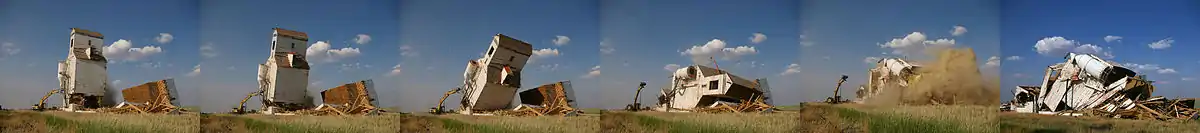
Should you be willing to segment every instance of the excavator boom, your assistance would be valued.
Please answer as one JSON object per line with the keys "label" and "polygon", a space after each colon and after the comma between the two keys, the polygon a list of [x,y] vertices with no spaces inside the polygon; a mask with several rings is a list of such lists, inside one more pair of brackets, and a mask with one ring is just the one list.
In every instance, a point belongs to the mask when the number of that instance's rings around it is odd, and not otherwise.
{"label": "excavator boom", "polygon": [[51,96],[56,93],[60,93],[61,90],[57,89],[54,89],[49,92],[40,99],[38,103],[33,106],[33,109],[39,111],[44,110],[46,109],[45,105],[45,101]]}
{"label": "excavator boom", "polygon": [[242,114],[247,113],[245,110],[245,103],[250,99],[255,96],[258,96],[265,92],[261,90],[259,91],[254,92],[247,94],[247,95],[244,99],[240,101],[239,106],[233,109],[232,113],[235,114]]}
{"label": "excavator boom", "polygon": [[443,102],[451,95],[458,93],[461,89],[462,88],[455,88],[446,92],[440,100],[436,107],[430,109],[429,113],[434,114],[440,114],[445,113],[450,111],[448,111],[444,110]]}

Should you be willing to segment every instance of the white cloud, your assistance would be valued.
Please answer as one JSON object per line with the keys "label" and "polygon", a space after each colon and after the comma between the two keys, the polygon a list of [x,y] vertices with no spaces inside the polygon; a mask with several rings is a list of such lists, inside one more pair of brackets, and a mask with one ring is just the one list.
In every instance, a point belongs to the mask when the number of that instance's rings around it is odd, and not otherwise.
{"label": "white cloud", "polygon": [[128,61],[136,61],[149,56],[161,53],[163,52],[161,48],[156,46],[145,46],[140,48],[136,48],[132,47],[133,43],[127,40],[120,39],[114,42],[110,45],[104,47],[103,51],[105,56],[110,59],[116,59]]}
{"label": "white cloud", "polygon": [[895,38],[890,41],[880,44],[881,48],[891,48],[894,50],[890,54],[905,55],[914,54],[918,54],[922,51],[927,47],[933,46],[934,47],[947,47],[955,45],[956,41],[952,39],[947,39],[927,40],[927,36],[920,32],[913,32],[902,38]]}
{"label": "white cloud", "polygon": [[1112,42],[1116,41],[1118,42],[1124,38],[1120,36],[1118,36],[1109,35],[1104,37],[1105,42]]}
{"label": "white cloud", "polygon": [[1006,60],[1015,61],[1023,59],[1019,56],[1010,56],[1006,58]]}
{"label": "white cloud", "polygon": [[610,54],[616,51],[616,49],[605,41],[601,41],[600,44],[600,52],[604,54]]}
{"label": "white cloud", "polygon": [[550,71],[554,71],[558,70],[560,65],[558,64],[546,64],[538,66],[543,70]]}
{"label": "white cloud", "polygon": [[400,54],[401,56],[408,57],[416,57],[420,55],[420,53],[414,49],[411,45],[401,45],[399,48]]}
{"label": "white cloud", "polygon": [[664,66],[663,69],[667,71],[673,72],[681,68],[683,66],[681,66],[677,64],[668,64]]}
{"label": "white cloud", "polygon": [[591,68],[591,70],[585,75],[581,77],[585,78],[591,78],[596,77],[600,75],[600,66],[598,65],[596,66]]}
{"label": "white cloud", "polygon": [[949,32],[953,35],[951,36],[960,36],[964,34],[969,31],[963,26],[959,25],[960,26],[953,26],[953,30],[952,30]]}
{"label": "white cloud", "polygon": [[210,58],[218,56],[218,53],[214,47],[212,43],[206,43],[208,44],[201,45],[199,51],[200,49],[200,52],[203,57]]}
{"label": "white cloud", "polygon": [[865,63],[869,64],[873,64],[878,63],[878,61],[882,59],[881,57],[867,57],[862,61]]}
{"label": "white cloud", "polygon": [[361,54],[358,48],[353,48],[349,47],[337,49],[330,49],[330,44],[324,41],[318,41],[310,46],[306,51],[307,56],[309,60],[314,62],[321,63],[326,63],[335,62],[339,60],[344,58],[353,57],[357,56]]}
{"label": "white cloud", "polygon": [[801,66],[797,64],[793,63],[791,64],[789,64],[784,71],[785,72],[780,73],[781,76],[786,75],[797,74],[801,72]]}
{"label": "white cloud", "polygon": [[551,57],[555,57],[561,54],[560,53],[557,49],[546,48],[544,49],[538,49],[533,51],[533,56],[532,54],[528,61],[529,62],[534,62],[539,59],[542,59]]}
{"label": "white cloud", "polygon": [[1114,58],[1110,51],[1106,51],[1102,48],[1098,46],[1090,44],[1084,44],[1080,45],[1080,43],[1076,41],[1057,36],[1048,37],[1038,41],[1034,46],[1036,52],[1042,55],[1047,56],[1062,56],[1070,52],[1074,52],[1084,54],[1093,54],[1101,57],[1108,58]]}
{"label": "white cloud", "polygon": [[1022,73],[1015,73],[1014,72],[1013,77],[1020,78],[1024,78],[1028,76]]}
{"label": "white cloud", "polygon": [[762,33],[753,33],[751,38],[750,36],[749,40],[754,44],[757,44],[762,42],[766,40],[767,38],[768,37],[764,34]]}
{"label": "white cloud", "polygon": [[165,44],[170,42],[174,39],[173,35],[172,35],[168,33],[159,33],[159,37],[158,35],[155,39],[159,44]]}
{"label": "white cloud", "polygon": [[1,59],[17,54],[21,52],[21,49],[17,47],[14,43],[6,42],[2,43],[0,43],[0,59]]}
{"label": "white cloud", "polygon": [[162,63],[160,62],[145,62],[140,64],[136,66],[138,67],[145,68],[158,68],[162,66]]}
{"label": "white cloud", "polygon": [[732,60],[740,58],[742,56],[757,54],[757,50],[753,47],[747,46],[742,46],[727,48],[725,42],[721,40],[717,39],[713,39],[704,45],[700,46],[695,46],[680,53],[682,54],[680,55],[691,56],[693,62],[699,63],[701,62],[705,62],[711,57],[718,57],[724,60]]}
{"label": "white cloud", "polygon": [[568,36],[558,35],[552,41],[554,45],[558,46],[562,46],[568,44],[571,40]]}
{"label": "white cloud", "polygon": [[808,40],[807,35],[799,35],[799,40],[800,40],[799,44],[804,47],[812,46],[815,45],[815,42]]}
{"label": "white cloud", "polygon": [[357,33],[356,38],[352,39],[356,44],[365,44],[369,43],[372,39],[371,36],[370,36],[366,34],[358,34]]}
{"label": "white cloud", "polygon": [[1156,71],[1160,74],[1173,74],[1178,72],[1171,68],[1167,68],[1165,69],[1160,69]]}
{"label": "white cloud", "polygon": [[398,65],[395,65],[392,69],[386,76],[390,77],[400,75],[402,71],[400,64],[396,64]]}
{"label": "white cloud", "polygon": [[997,56],[991,56],[987,61],[984,66],[985,67],[991,68],[998,67],[1000,64],[1001,59]]}
{"label": "white cloud", "polygon": [[191,72],[187,73],[186,75],[185,73],[185,76],[192,77],[198,76],[201,72],[201,68],[199,64],[195,66],[194,67]]}
{"label": "white cloud", "polygon": [[1161,40],[1148,44],[1147,44],[1150,48],[1155,49],[1165,49],[1171,47],[1171,46],[1174,41],[1172,38],[1167,38],[1162,40]]}
{"label": "white cloud", "polygon": [[1142,64],[1130,63],[1126,63],[1121,65],[1125,67],[1133,70],[1139,72],[1143,71],[1147,71],[1156,72],[1160,74],[1173,74],[1178,72],[1172,68],[1167,68],[1161,67],[1157,64]]}
{"label": "white cloud", "polygon": [[122,80],[116,80],[112,81],[113,85],[118,85],[122,83]]}
{"label": "white cloud", "polygon": [[370,68],[371,66],[372,65],[362,64],[357,62],[355,63],[343,63],[341,66],[340,72],[341,71],[347,71],[358,70],[364,68]]}
{"label": "white cloud", "polygon": [[1191,81],[1195,80],[1195,78],[1189,77],[1183,77],[1179,80],[1186,81]]}

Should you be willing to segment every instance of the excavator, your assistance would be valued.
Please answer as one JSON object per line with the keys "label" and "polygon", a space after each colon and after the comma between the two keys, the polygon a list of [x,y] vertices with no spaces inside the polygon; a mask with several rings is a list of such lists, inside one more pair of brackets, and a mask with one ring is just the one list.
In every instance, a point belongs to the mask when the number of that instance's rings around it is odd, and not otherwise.
{"label": "excavator", "polygon": [[247,94],[247,96],[242,100],[241,101],[237,107],[233,109],[231,113],[234,114],[243,114],[248,113],[245,109],[245,103],[253,97],[256,96],[261,96],[266,91],[260,90],[258,91]]}
{"label": "excavator", "polygon": [[647,85],[645,82],[641,82],[635,94],[635,97],[632,104],[627,105],[626,108],[627,111],[634,111],[634,112],[642,110],[641,108],[641,104],[638,101],[640,94],[641,90]]}
{"label": "excavator", "polygon": [[40,111],[46,110],[45,103],[48,98],[54,94],[58,93],[62,93],[60,89],[55,89],[53,90],[52,90],[45,95],[41,99],[37,104],[33,105],[33,110]]}
{"label": "excavator", "polygon": [[848,78],[848,76],[844,75],[842,75],[835,88],[834,94],[833,97],[828,97],[825,102],[825,103],[832,104],[837,104],[847,102],[849,101],[842,100],[840,96],[839,95],[840,87]]}
{"label": "excavator", "polygon": [[441,97],[437,106],[432,108],[430,108],[429,113],[434,114],[442,114],[450,112],[453,112],[449,110],[444,110],[443,102],[444,104],[444,102],[450,95],[458,93],[461,89],[462,88],[455,88],[446,92],[443,97]]}

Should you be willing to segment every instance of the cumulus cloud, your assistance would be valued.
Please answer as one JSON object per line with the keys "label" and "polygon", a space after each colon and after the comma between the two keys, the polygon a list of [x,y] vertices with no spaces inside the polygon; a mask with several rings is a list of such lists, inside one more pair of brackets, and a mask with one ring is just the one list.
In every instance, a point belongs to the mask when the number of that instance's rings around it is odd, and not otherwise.
{"label": "cumulus cloud", "polygon": [[411,45],[401,45],[399,48],[400,54],[401,56],[408,57],[415,57],[419,56],[420,53],[414,49]]}
{"label": "cumulus cloud", "polygon": [[398,64],[394,66],[391,71],[390,71],[385,75],[389,77],[400,75],[402,71],[400,64]]}
{"label": "cumulus cloud", "polygon": [[1019,56],[1010,56],[1006,58],[1006,60],[1015,61],[1023,59]]}
{"label": "cumulus cloud", "polygon": [[592,67],[588,73],[581,77],[584,78],[592,78],[596,77],[600,75],[600,66],[598,65],[593,67]]}
{"label": "cumulus cloud", "polygon": [[682,54],[680,55],[691,56],[693,62],[699,63],[703,62],[707,62],[710,57],[714,57],[719,58],[725,60],[731,60],[738,59],[742,56],[757,54],[757,50],[753,47],[747,46],[730,47],[726,47],[726,43],[724,41],[717,39],[713,39],[704,45],[698,46],[694,46],[680,53]]}
{"label": "cumulus cloud", "polygon": [[21,49],[18,47],[13,43],[7,42],[3,42],[5,43],[0,43],[0,59],[1,59],[17,54],[21,52]]}
{"label": "cumulus cloud", "polygon": [[203,57],[210,58],[218,56],[218,53],[214,47],[212,43],[206,43],[208,44],[201,45],[199,51],[200,49],[200,52]]}
{"label": "cumulus cloud", "polygon": [[892,54],[905,55],[916,54],[920,54],[921,51],[925,50],[926,47],[947,47],[952,46],[956,44],[955,40],[951,39],[947,39],[927,40],[927,36],[920,32],[913,32],[902,38],[895,38],[890,41],[880,44],[879,45],[883,48],[893,48]]}
{"label": "cumulus cloud", "polygon": [[964,34],[968,31],[964,26],[958,25],[960,26],[953,26],[953,29],[949,32],[953,35],[951,36],[960,36]]}
{"label": "cumulus cloud", "polygon": [[786,75],[797,74],[801,72],[801,68],[800,65],[796,64],[797,63],[793,63],[786,66],[786,69],[781,73],[780,74],[781,76]]}
{"label": "cumulus cloud", "polygon": [[558,70],[560,65],[558,64],[546,64],[539,66],[542,70],[550,71],[554,71]]}
{"label": "cumulus cloud", "polygon": [[991,68],[998,67],[1000,64],[1001,59],[997,56],[991,56],[987,61],[984,66],[984,67]]}
{"label": "cumulus cloud", "polygon": [[668,64],[664,66],[663,69],[667,71],[673,72],[681,68],[683,66],[681,66],[677,64]]}
{"label": "cumulus cloud", "polygon": [[753,33],[751,38],[750,36],[749,40],[754,44],[757,44],[762,42],[766,40],[767,38],[768,37],[764,34],[762,33]]}
{"label": "cumulus cloud", "polygon": [[1124,38],[1120,36],[1109,35],[1104,37],[1105,42],[1115,42],[1113,41],[1119,42]]}
{"label": "cumulus cloud", "polygon": [[1171,38],[1166,38],[1162,40],[1161,40],[1148,44],[1147,45],[1152,49],[1165,49],[1171,47],[1172,43],[1174,43],[1174,40]]}
{"label": "cumulus cloud", "polygon": [[135,61],[154,55],[159,54],[163,52],[161,48],[156,46],[146,46],[138,48],[132,47],[133,43],[128,40],[120,39],[114,42],[110,45],[103,48],[104,55],[109,59],[113,59],[129,61]]}
{"label": "cumulus cloud", "polygon": [[319,63],[326,63],[335,62],[339,60],[344,58],[353,57],[357,56],[361,54],[358,48],[353,48],[349,47],[337,49],[331,49],[330,44],[324,41],[319,41],[307,47],[306,53],[309,60]]}
{"label": "cumulus cloud", "polygon": [[1158,73],[1163,74],[1171,74],[1178,73],[1172,68],[1165,68],[1167,69],[1163,69],[1157,70]]}
{"label": "cumulus cloud", "polygon": [[159,37],[158,35],[155,39],[159,44],[163,44],[171,42],[174,38],[173,35],[172,35],[168,33],[159,33]]}
{"label": "cumulus cloud", "polygon": [[369,43],[372,39],[371,36],[370,36],[366,34],[358,34],[357,33],[356,38],[352,39],[356,44],[365,44]]}
{"label": "cumulus cloud", "polygon": [[538,49],[533,51],[533,53],[529,59],[528,62],[534,62],[539,59],[541,59],[553,57],[560,55],[560,51],[556,49],[546,48],[544,49]]}
{"label": "cumulus cloud", "polygon": [[600,44],[600,52],[604,54],[610,54],[616,51],[616,49],[605,41],[601,41]]}
{"label": "cumulus cloud", "polygon": [[567,45],[571,40],[568,36],[558,35],[552,41],[554,45],[559,46]]}
{"label": "cumulus cloud", "polygon": [[362,64],[357,62],[355,63],[343,63],[341,66],[340,72],[341,71],[347,71],[358,70],[364,68],[370,68],[371,66],[372,65]]}
{"label": "cumulus cloud", "polygon": [[201,71],[199,63],[198,65],[194,66],[194,67],[191,72],[190,72],[184,75],[190,77],[194,77],[200,75]]}
{"label": "cumulus cloud", "polygon": [[1092,54],[1096,55],[1100,57],[1109,58],[1113,58],[1111,51],[1107,51],[1100,47],[1095,45],[1089,44],[1084,44],[1080,45],[1080,43],[1074,40],[1070,40],[1063,37],[1055,36],[1051,37],[1048,37],[1041,40],[1037,41],[1034,46],[1036,52],[1042,55],[1047,56],[1062,56],[1069,52],[1073,52],[1085,54]]}

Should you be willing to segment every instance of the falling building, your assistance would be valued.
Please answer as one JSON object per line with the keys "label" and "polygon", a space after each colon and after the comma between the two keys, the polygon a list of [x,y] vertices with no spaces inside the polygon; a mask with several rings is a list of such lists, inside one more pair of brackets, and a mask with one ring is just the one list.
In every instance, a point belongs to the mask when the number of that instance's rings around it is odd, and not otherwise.
{"label": "falling building", "polygon": [[462,114],[473,114],[479,112],[501,110],[510,108],[513,99],[517,90],[521,85],[521,72],[528,59],[532,53],[532,45],[510,37],[500,34],[494,36],[488,49],[482,58],[469,61],[464,74],[464,84],[461,88],[464,94],[460,103],[461,107],[458,111]]}
{"label": "falling building", "polygon": [[310,69],[305,57],[306,53],[308,37],[306,33],[279,28],[273,28],[274,32],[272,38],[270,55],[266,62],[258,66],[258,74],[259,88],[262,93],[263,108],[262,112],[268,114],[287,112],[304,109],[312,106],[311,98],[307,95],[308,75]]}
{"label": "falling building", "polygon": [[77,28],[71,28],[69,51],[67,59],[58,63],[58,72],[59,84],[62,91],[64,110],[71,111],[81,111],[104,107],[113,104],[115,100],[112,99],[111,95],[107,95],[109,88],[107,77],[106,66],[107,60],[103,54],[103,35],[99,33]]}
{"label": "falling building", "polygon": [[655,110],[662,111],[683,111],[706,107],[713,107],[719,104],[742,104],[742,101],[752,100],[757,98],[770,99],[765,83],[765,79],[761,79],[753,81],[745,79],[718,69],[699,65],[693,65],[676,70],[673,74],[670,86],[664,88],[660,94],[658,106]]}
{"label": "falling building", "polygon": [[[915,80],[920,77],[914,72],[921,67],[918,65],[912,64],[902,59],[896,58],[886,58],[884,59],[878,60],[876,66],[868,71],[868,78],[867,83],[856,90],[857,97],[855,101],[861,103],[876,97],[886,90],[894,90],[887,92],[894,93],[901,93],[897,90],[906,88]],[[893,99],[897,101],[901,99]]]}

